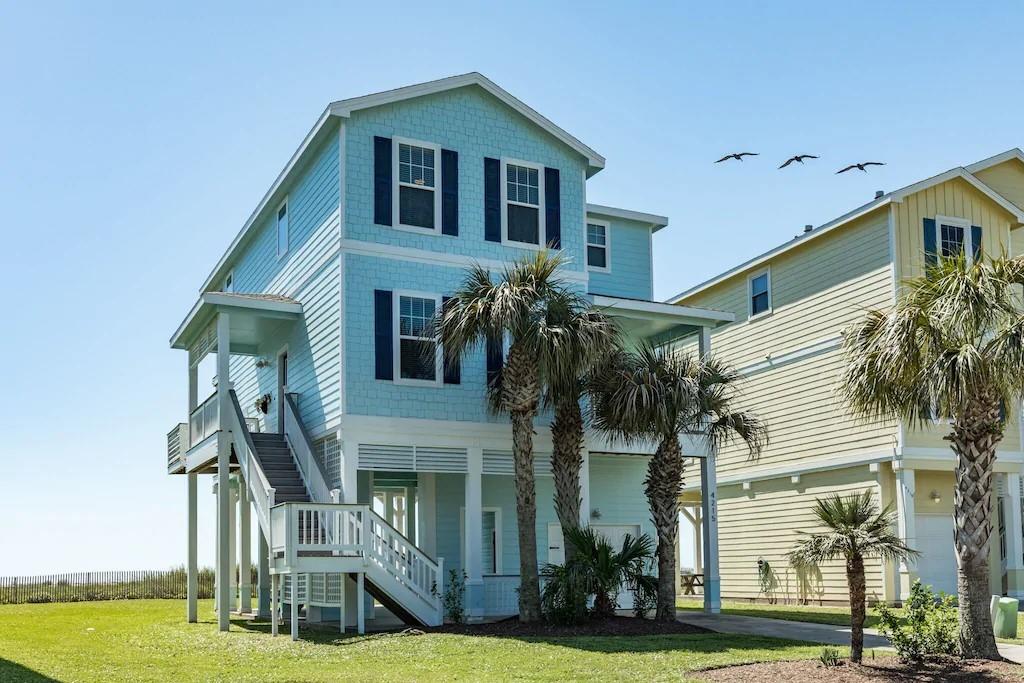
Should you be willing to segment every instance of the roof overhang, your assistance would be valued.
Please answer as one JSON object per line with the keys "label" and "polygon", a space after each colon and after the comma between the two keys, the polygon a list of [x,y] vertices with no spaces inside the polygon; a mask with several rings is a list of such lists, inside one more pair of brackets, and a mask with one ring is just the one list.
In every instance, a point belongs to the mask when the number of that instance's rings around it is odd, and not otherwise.
{"label": "roof overhang", "polygon": [[1016,159],[1024,164],[1024,152],[1019,148],[1016,147],[983,160],[976,162],[965,167],[968,172],[973,174],[1012,159]]}
{"label": "roof overhang", "polygon": [[917,183],[913,184],[891,193],[892,200],[897,203],[911,195],[938,184],[959,178],[971,185],[1016,218],[1018,222],[1024,223],[1024,212],[963,167],[957,167]]}
{"label": "roof overhang", "polygon": [[664,216],[635,211],[603,205],[588,203],[586,206],[587,214],[590,215],[623,219],[647,224],[653,233],[668,225],[668,218]]}
{"label": "roof overhang", "polygon": [[591,295],[593,307],[601,309],[608,315],[617,320],[625,333],[630,337],[648,339],[670,332],[693,332],[703,327],[715,327],[735,321],[735,314],[711,309],[600,295]]}
{"label": "roof overhang", "polygon": [[204,292],[199,298],[170,339],[170,347],[176,349],[188,349],[199,334],[205,331],[219,312],[229,313],[232,350],[239,353],[255,353],[254,349],[268,325],[275,325],[282,321],[295,320],[302,315],[303,309],[299,302],[282,297],[275,297],[217,292]]}
{"label": "roof overhang", "polygon": [[337,101],[328,106],[328,110],[332,115],[348,118],[354,112],[360,110],[474,85],[480,87],[571,148],[588,161],[588,177],[605,167],[604,157],[572,135],[478,72],[464,74],[359,97]]}

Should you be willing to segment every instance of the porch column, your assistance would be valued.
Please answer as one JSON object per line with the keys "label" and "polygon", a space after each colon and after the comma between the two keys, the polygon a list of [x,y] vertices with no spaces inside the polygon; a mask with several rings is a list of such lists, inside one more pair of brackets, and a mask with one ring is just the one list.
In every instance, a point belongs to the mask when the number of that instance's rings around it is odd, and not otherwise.
{"label": "porch column", "polygon": [[484,614],[484,605],[482,567],[482,448],[470,448],[468,452],[468,469],[465,481],[465,551],[466,565],[464,569],[467,575],[466,584],[466,598],[467,614],[470,621],[482,621]]}
{"label": "porch column", "polygon": [[229,564],[230,568],[229,575],[229,586],[230,598],[228,611],[238,611],[238,577],[237,573],[238,561],[238,528],[237,521],[238,481],[237,476],[231,476],[231,489],[229,513]]}
{"label": "porch column", "polygon": [[214,609],[216,614],[219,614],[220,606],[220,591],[219,587],[221,582],[220,566],[219,559],[221,530],[219,520],[219,484],[215,475],[212,487],[212,492],[215,498],[215,512],[217,516],[215,521],[214,574]]}
{"label": "porch column", "polygon": [[258,588],[257,611],[257,618],[268,618],[271,613],[271,584],[269,568],[269,546],[262,530],[258,526]]}
{"label": "porch column", "polygon": [[[232,572],[230,554],[230,536],[229,532],[231,500],[231,489],[229,479],[230,432],[222,428],[218,434],[217,480],[218,484],[217,516],[218,522],[218,543],[216,561],[219,579],[217,587],[218,615],[219,630],[228,632],[230,625],[230,576]],[[221,427],[230,423],[227,417],[230,413],[231,405],[229,394],[230,384],[229,359],[230,355],[229,336],[229,314],[220,312],[217,319],[217,381],[218,404]]]}
{"label": "porch column", "polygon": [[[901,466],[898,462],[894,462],[893,467],[896,471],[897,534],[910,547],[916,549],[916,525],[915,496],[916,492],[915,471]],[[911,559],[900,561],[898,567],[898,599],[904,599],[910,595],[910,589],[914,581],[918,576],[916,562]]]}
{"label": "porch column", "polygon": [[[358,504],[358,497],[357,467],[358,461],[358,443],[351,440],[341,441],[341,451],[342,499],[345,504]],[[338,439],[342,438],[339,432]]]}
{"label": "porch column", "polygon": [[[704,612],[709,613],[719,613],[721,608],[718,537],[716,454],[713,449],[709,449],[700,462],[701,474],[702,525],[704,572]],[[711,327],[702,327],[699,334],[698,345],[701,358],[709,358],[711,353]]]}
{"label": "porch column", "polygon": [[242,475],[238,475],[239,491],[239,575],[240,601],[239,610],[242,614],[250,614],[252,610],[251,561],[251,507],[247,487],[247,482]]}
{"label": "porch column", "polygon": [[429,556],[436,558],[436,474],[431,472],[418,472],[417,500],[418,504],[416,512],[419,517],[416,527],[416,542],[418,547]]}
{"label": "porch column", "polygon": [[[198,475],[194,473],[187,473],[187,480],[187,622],[192,623],[197,622],[198,570],[198,533],[197,529]],[[188,407],[187,418],[189,422],[192,411],[198,406],[198,371],[196,366],[189,362],[188,371]],[[183,444],[182,448],[187,448],[188,444]]]}
{"label": "porch column", "polygon": [[1007,595],[1019,599],[1024,598],[1024,531],[1022,531],[1021,484],[1020,474],[1015,472],[1004,474],[1006,495],[1003,502],[1006,506],[1004,514],[1006,541],[1006,559]]}
{"label": "porch column", "polygon": [[582,463],[579,475],[580,485],[580,523],[583,527],[589,525],[591,508],[590,495],[590,453],[588,449],[582,448]]}

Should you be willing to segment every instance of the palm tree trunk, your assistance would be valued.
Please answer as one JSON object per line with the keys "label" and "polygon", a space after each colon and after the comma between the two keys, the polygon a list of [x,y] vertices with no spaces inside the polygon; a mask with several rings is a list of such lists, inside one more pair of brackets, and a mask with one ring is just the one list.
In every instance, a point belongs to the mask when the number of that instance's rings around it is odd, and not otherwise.
{"label": "palm tree trunk", "polygon": [[864,628],[866,613],[866,587],[863,557],[858,553],[847,559],[846,567],[851,615],[851,638],[850,661],[856,663],[861,663],[863,652]]}
{"label": "palm tree trunk", "polygon": [[677,434],[671,434],[662,440],[649,463],[645,484],[645,490],[657,534],[658,583],[655,620],[668,622],[676,620],[676,546],[678,527],[678,500],[682,484],[682,459]]}
{"label": "palm tree trunk", "polygon": [[555,508],[562,529],[565,563],[569,563],[575,554],[575,548],[568,541],[568,532],[580,526],[581,489],[580,484],[580,474],[583,460],[581,452],[584,434],[582,414],[577,396],[564,396],[555,398],[555,415],[551,425],[553,445],[553,450],[551,462],[555,487]]}
{"label": "palm tree trunk", "polygon": [[1001,660],[996,645],[990,613],[989,565],[988,560],[992,528],[991,516],[992,481],[996,447],[1002,436],[998,399],[987,396],[971,403],[954,425],[952,433],[946,437],[957,457],[954,502],[955,525],[954,542],[958,563],[959,643],[964,658]]}
{"label": "palm tree trunk", "polygon": [[533,444],[533,422],[539,400],[539,384],[535,360],[517,344],[513,342],[502,377],[501,398],[504,406],[510,415],[512,423],[517,522],[520,565],[519,616],[521,622],[537,622],[541,616],[536,534],[536,499]]}

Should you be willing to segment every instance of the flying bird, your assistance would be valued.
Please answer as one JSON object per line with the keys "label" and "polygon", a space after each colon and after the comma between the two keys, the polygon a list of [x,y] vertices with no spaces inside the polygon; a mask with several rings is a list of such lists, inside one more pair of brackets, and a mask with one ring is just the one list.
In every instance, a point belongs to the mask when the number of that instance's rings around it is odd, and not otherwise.
{"label": "flying bird", "polygon": [[808,154],[802,154],[800,155],[796,155],[786,160],[783,164],[778,167],[780,169],[784,168],[788,166],[794,162],[803,163],[804,159],[810,158],[811,159],[816,159],[820,157]]}
{"label": "flying bird", "polygon": [[724,156],[715,162],[713,163],[719,163],[727,160],[734,159],[739,161],[743,161],[743,156],[755,156],[760,154],[758,153],[743,152],[741,153],[734,153]]}
{"label": "flying bird", "polygon": [[863,162],[859,163],[852,164],[836,172],[836,174],[844,173],[855,168],[861,170],[862,172],[866,172],[866,166],[880,166],[886,164],[882,162]]}

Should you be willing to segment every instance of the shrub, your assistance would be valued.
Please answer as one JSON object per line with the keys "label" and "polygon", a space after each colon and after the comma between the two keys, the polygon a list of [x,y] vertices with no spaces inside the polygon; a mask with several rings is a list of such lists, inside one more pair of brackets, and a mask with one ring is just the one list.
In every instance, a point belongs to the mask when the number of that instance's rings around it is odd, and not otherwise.
{"label": "shrub", "polygon": [[451,569],[449,572],[449,579],[442,600],[445,617],[452,622],[459,624],[464,623],[465,619],[464,603],[465,591],[465,582],[466,576],[465,572],[461,572]]}
{"label": "shrub", "polygon": [[880,620],[879,631],[888,638],[897,652],[898,657],[905,662],[921,663],[926,658],[942,655],[954,655],[959,653],[957,605],[955,597],[943,594],[935,595],[931,589],[917,580],[912,586],[909,600],[905,603],[906,613],[902,620],[896,613],[885,605],[881,605],[876,609]]}
{"label": "shrub", "polygon": [[637,576],[632,579],[630,587],[634,600],[633,613],[636,618],[646,618],[648,614],[651,610],[655,609],[657,601],[657,577],[642,573],[642,566]]}
{"label": "shrub", "polygon": [[28,596],[25,600],[26,603],[34,604],[49,603],[53,601],[52,596],[46,594],[41,593]]}
{"label": "shrub", "polygon": [[562,625],[576,625],[584,622],[588,615],[588,594],[581,582],[577,573],[563,565],[547,564],[541,570],[543,585],[541,596],[541,608],[544,618],[551,623]]}
{"label": "shrub", "polygon": [[828,646],[823,647],[819,655],[819,660],[822,665],[828,668],[840,666],[843,662],[843,659],[840,650],[835,647]]}

